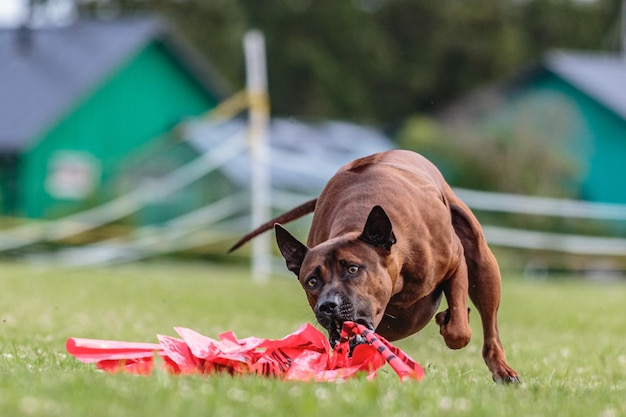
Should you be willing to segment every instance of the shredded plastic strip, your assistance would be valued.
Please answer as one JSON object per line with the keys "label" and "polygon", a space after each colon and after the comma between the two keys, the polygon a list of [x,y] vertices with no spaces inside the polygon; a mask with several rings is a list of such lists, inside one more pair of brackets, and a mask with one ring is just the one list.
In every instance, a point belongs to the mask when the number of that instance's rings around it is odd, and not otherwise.
{"label": "shredded plastic strip", "polygon": [[[226,373],[232,375],[253,374],[287,380],[310,381],[331,381],[344,380],[364,373],[369,380],[375,378],[378,370],[388,363],[401,380],[421,380],[424,376],[424,369],[405,353],[374,332],[357,323],[345,322],[343,328],[340,342],[333,350],[324,335],[308,323],[280,340],[263,339],[254,337],[238,339],[232,331],[219,335],[217,340],[198,333],[190,329],[180,327],[174,328],[180,338],[158,335],[158,343],[144,343],[73,338],[67,339],[66,348],[70,354],[83,363],[95,363],[98,369],[108,372],[126,372],[141,375],[150,375],[159,362],[170,374],[213,374]],[[366,342],[350,348],[350,342],[360,335]],[[161,357],[161,361],[155,361],[155,357]]]}

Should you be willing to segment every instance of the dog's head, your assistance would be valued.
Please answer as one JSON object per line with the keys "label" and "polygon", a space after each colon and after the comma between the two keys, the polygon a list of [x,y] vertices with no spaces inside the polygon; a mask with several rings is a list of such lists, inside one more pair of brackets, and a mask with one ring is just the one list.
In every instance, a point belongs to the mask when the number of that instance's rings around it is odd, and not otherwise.
{"label": "dog's head", "polygon": [[279,224],[275,225],[277,244],[286,261],[288,269],[296,274],[306,293],[310,305],[319,323],[328,330],[330,343],[334,346],[339,340],[343,321],[352,321],[360,323],[374,330],[382,320],[387,304],[393,293],[395,278],[390,272],[390,262],[391,250],[396,241],[389,218],[380,206],[375,206],[371,211],[361,232],[351,232],[326,241],[310,249],[294,237]]}

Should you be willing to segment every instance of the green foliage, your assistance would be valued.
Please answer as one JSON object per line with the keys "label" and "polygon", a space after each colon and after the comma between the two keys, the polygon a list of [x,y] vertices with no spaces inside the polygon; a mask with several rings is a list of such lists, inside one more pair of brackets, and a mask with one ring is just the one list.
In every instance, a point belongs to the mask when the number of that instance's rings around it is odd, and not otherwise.
{"label": "green foliage", "polygon": [[73,416],[170,416],[174,415],[265,416],[375,415],[396,416],[429,415],[496,416],[524,415],[543,416],[618,416],[626,414],[626,353],[623,342],[626,327],[623,318],[624,283],[597,283],[574,281],[527,281],[505,276],[499,324],[509,361],[526,381],[519,387],[494,385],[480,357],[480,328],[476,312],[472,312],[473,339],[468,348],[454,352],[446,348],[433,323],[420,333],[397,344],[426,367],[426,378],[420,383],[400,383],[392,372],[382,372],[376,381],[357,379],[342,383],[292,383],[253,377],[174,377],[159,372],[149,377],[103,374],[67,355],[64,346],[67,336],[154,342],[158,333],[174,335],[172,326],[186,326],[214,337],[222,331],[234,329],[238,336],[282,337],[313,317],[296,280],[275,278],[267,285],[253,284],[245,270],[198,264],[145,264],[95,270],[70,270],[1,263],[3,295],[0,300],[0,407],[2,415]]}
{"label": "green foliage", "polygon": [[463,0],[365,0],[343,1],[281,0],[79,0],[83,13],[96,13],[100,9],[116,8],[125,12],[156,11],[170,19],[193,44],[207,56],[233,86],[242,86],[244,78],[241,39],[245,30],[255,27],[264,31],[267,41],[270,91],[274,113],[281,115],[353,119],[392,124],[413,113],[433,111],[477,85],[505,77],[537,59],[547,48],[615,49],[619,47],[619,0],[576,1],[572,0]]}
{"label": "green foliage", "polygon": [[417,151],[433,161],[443,172],[447,179],[452,185],[469,188],[532,195],[541,195],[555,197],[575,197],[578,190],[577,184],[566,185],[577,177],[579,167],[566,144],[559,140],[564,135],[552,135],[550,130],[535,130],[531,124],[506,123],[487,127],[461,122],[442,124],[433,119],[423,116],[410,118],[398,134],[400,147]]}

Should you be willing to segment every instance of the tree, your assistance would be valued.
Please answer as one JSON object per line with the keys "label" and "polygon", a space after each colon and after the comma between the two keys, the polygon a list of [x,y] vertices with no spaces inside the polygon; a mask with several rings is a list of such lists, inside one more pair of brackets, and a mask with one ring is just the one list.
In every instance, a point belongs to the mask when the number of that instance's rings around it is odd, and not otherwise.
{"label": "tree", "polygon": [[415,113],[430,113],[443,107],[450,101],[481,84],[505,77],[539,58],[547,48],[616,49],[619,45],[619,0],[576,1],[572,0],[360,0],[347,1],[309,0],[76,0],[82,13],[141,12],[157,12],[170,19],[195,46],[206,55],[234,86],[242,86],[244,78],[241,39],[246,29],[255,27],[264,31],[267,41],[270,90],[273,114],[306,117],[341,118],[392,125]]}

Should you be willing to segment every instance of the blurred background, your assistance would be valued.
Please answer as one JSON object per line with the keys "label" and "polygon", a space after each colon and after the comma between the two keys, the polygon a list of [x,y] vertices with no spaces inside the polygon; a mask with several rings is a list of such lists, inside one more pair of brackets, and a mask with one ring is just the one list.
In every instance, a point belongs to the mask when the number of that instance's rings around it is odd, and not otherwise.
{"label": "blurred background", "polygon": [[[268,209],[275,215],[317,195],[338,167],[355,158],[391,148],[415,149],[432,160],[478,216],[503,269],[540,277],[575,272],[594,279],[624,277],[626,265],[626,2],[615,0],[349,0],[343,1],[269,0],[2,0],[0,7],[0,258],[13,261],[82,266],[106,265],[160,257],[235,262],[247,260],[249,248],[227,258],[224,253],[237,237],[251,229],[251,195],[255,193],[254,158],[250,158],[250,112],[270,113],[271,118],[259,127],[267,141]],[[249,94],[243,39],[252,28],[261,32],[265,41],[267,96]],[[290,227],[304,240],[310,217]]]}

